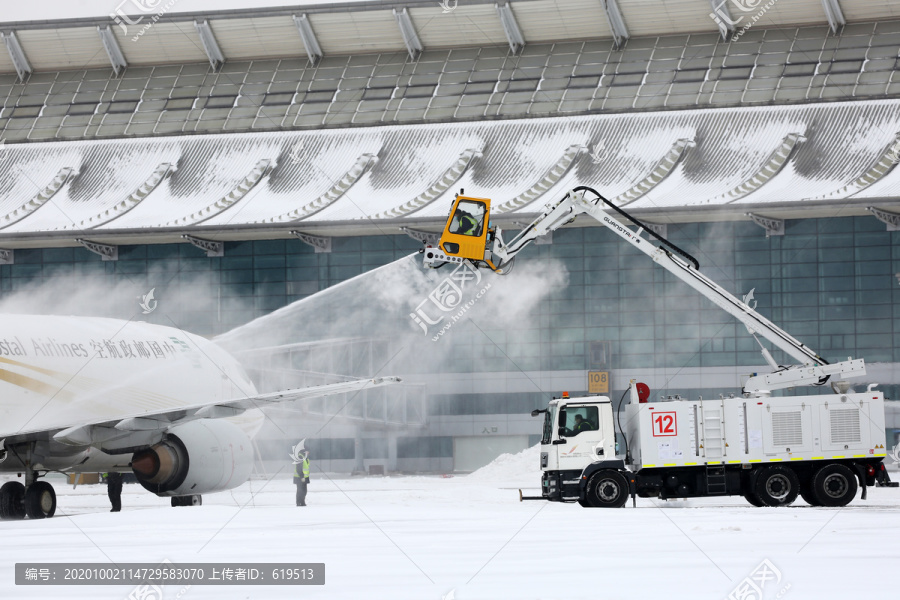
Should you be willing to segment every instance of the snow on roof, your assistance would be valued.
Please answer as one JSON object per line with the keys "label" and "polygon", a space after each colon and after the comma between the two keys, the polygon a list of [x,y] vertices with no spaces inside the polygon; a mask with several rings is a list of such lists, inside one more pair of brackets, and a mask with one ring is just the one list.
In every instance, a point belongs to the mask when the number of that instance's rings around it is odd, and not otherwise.
{"label": "snow on roof", "polygon": [[589,185],[635,209],[797,202],[813,199],[880,198],[900,196],[900,175],[894,167],[900,160],[900,101],[872,101],[787,106],[676,111],[281,132],[14,144],[0,148],[0,233],[168,228],[202,229],[260,223],[344,222],[443,216],[458,189],[511,206],[510,212],[533,213],[546,202],[576,185]]}

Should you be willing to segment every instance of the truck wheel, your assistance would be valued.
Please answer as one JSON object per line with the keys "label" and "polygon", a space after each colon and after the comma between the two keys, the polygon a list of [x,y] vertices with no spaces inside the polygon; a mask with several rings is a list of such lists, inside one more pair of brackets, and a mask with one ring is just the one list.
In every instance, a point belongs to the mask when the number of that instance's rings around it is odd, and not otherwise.
{"label": "truck wheel", "polygon": [[748,490],[743,495],[746,500],[752,505],[756,507],[761,507],[765,506],[759,498],[753,492]]}
{"label": "truck wheel", "polygon": [[742,474],[741,483],[742,495],[749,504],[756,507],[761,507],[765,506],[762,502],[756,495],[751,484],[750,472],[743,472]]}
{"label": "truck wheel", "polygon": [[804,501],[808,504],[813,507],[817,507],[822,506],[819,502],[815,495],[812,491],[811,482],[811,478],[801,484],[800,495]]}
{"label": "truck wheel", "polygon": [[857,479],[853,472],[845,465],[835,463],[824,466],[814,475],[812,483],[812,493],[821,506],[832,507],[841,507],[850,503],[856,495],[858,488]]}
{"label": "truck wheel", "polygon": [[586,502],[592,507],[621,508],[627,501],[629,493],[628,480],[619,472],[614,470],[606,469],[597,472],[589,480],[586,491]]}
{"label": "truck wheel", "polygon": [[774,507],[788,505],[794,502],[799,494],[800,482],[796,474],[792,469],[781,466],[769,466],[762,469],[757,478],[753,491],[762,503],[766,506]]}

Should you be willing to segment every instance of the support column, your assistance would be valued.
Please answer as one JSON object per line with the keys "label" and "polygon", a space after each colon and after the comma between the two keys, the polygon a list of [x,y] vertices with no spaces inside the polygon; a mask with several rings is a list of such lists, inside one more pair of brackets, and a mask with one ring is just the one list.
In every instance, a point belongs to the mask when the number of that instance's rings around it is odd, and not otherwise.
{"label": "support column", "polygon": [[365,468],[363,458],[363,441],[361,427],[357,426],[355,430],[355,459],[354,474],[365,474]]}
{"label": "support column", "polygon": [[398,470],[397,459],[397,435],[392,433],[388,437],[388,456],[386,468],[386,472],[395,472]]}

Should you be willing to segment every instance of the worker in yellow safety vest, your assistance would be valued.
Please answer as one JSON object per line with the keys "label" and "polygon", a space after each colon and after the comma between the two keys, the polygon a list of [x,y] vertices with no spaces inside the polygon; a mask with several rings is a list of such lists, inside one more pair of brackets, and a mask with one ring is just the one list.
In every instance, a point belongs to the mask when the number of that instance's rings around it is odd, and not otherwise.
{"label": "worker in yellow safety vest", "polygon": [[450,232],[471,236],[476,236],[480,233],[479,222],[476,218],[467,212],[459,208],[455,213]]}
{"label": "worker in yellow safety vest", "polygon": [[307,486],[309,482],[310,467],[309,454],[308,450],[303,450],[301,455],[303,459],[299,462],[295,462],[295,468],[293,481],[297,488],[296,493],[296,506],[306,506]]}
{"label": "worker in yellow safety vest", "polygon": [[579,434],[583,431],[590,431],[594,429],[592,423],[583,418],[581,415],[575,415],[575,425],[573,430],[575,435]]}

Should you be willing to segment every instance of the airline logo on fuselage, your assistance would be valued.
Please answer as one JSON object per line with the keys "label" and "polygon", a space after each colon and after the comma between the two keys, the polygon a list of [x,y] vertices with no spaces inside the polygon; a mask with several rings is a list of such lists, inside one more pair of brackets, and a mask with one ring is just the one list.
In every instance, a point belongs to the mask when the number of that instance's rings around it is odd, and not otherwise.
{"label": "airline logo on fuselage", "polygon": [[17,336],[10,339],[8,338],[0,339],[0,356],[26,356],[25,346],[24,346]]}
{"label": "airline logo on fuselage", "polygon": [[0,338],[0,357],[80,358],[117,359],[168,359],[190,350],[187,342],[171,336],[168,340],[138,339],[92,339],[82,342],[61,341],[51,337],[36,337],[23,339],[17,336]]}

